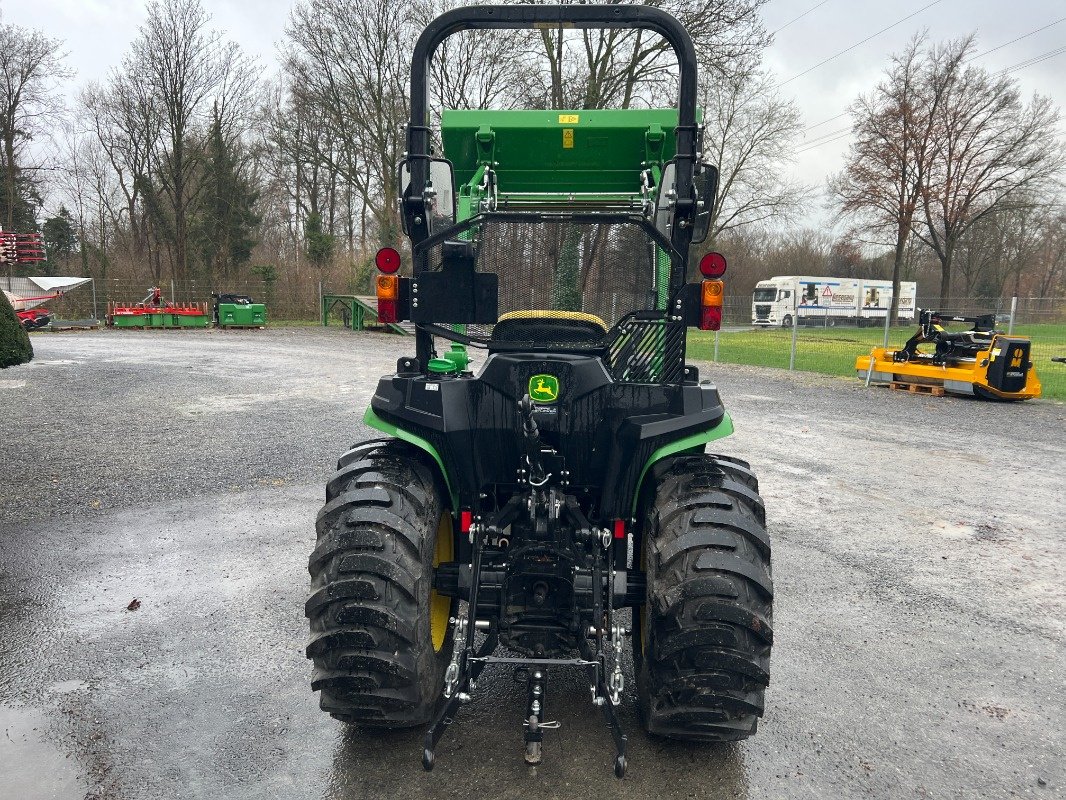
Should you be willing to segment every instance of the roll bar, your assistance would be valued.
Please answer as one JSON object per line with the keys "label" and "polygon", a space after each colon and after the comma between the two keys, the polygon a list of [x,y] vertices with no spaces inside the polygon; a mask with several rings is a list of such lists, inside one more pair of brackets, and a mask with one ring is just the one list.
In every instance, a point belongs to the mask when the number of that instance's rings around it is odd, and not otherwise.
{"label": "roll bar", "polygon": [[[676,177],[677,203],[674,217],[682,223],[675,225],[672,240],[676,251],[686,254],[691,237],[695,208],[692,183],[695,166],[697,139],[696,117],[697,67],[695,50],[688,32],[675,17],[653,6],[628,5],[494,5],[462,7],[444,13],[431,22],[419,36],[413,52],[411,75],[411,113],[408,129],[407,153],[410,159],[411,183],[405,202],[418,203],[426,184],[427,158],[430,154],[429,107],[428,99],[431,60],[438,46],[448,37],[463,30],[568,28],[587,29],[645,29],[658,33],[670,43],[677,57],[680,69],[679,123],[676,129]],[[412,230],[413,238],[422,238],[421,232]]]}

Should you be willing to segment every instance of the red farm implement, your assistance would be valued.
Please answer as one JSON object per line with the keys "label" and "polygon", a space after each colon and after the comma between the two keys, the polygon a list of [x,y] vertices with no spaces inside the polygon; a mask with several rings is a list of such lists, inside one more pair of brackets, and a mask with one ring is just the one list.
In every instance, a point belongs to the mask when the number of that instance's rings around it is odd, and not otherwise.
{"label": "red farm implement", "polygon": [[46,260],[47,256],[42,237],[39,233],[26,233],[22,234],[0,230],[0,263],[39,263]]}
{"label": "red farm implement", "polygon": [[211,316],[207,304],[178,304],[164,299],[160,288],[154,286],[145,298],[138,303],[127,306],[112,304],[108,310],[106,321],[109,326],[129,328],[204,328],[210,326]]}

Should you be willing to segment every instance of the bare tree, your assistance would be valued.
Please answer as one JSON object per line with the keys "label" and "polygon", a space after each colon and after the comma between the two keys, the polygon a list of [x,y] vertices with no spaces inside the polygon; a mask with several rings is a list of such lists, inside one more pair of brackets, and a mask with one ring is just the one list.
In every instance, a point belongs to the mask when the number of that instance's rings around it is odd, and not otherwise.
{"label": "bare tree", "polygon": [[[661,103],[672,98],[677,76],[676,60],[669,43],[657,34],[641,29],[586,30],[576,31],[544,29],[527,36],[527,102],[549,108],[628,108],[637,104]],[[743,69],[759,56],[772,39],[763,26],[759,11],[767,0],[651,0],[642,4],[660,8],[674,15],[685,26],[693,40],[701,70],[706,78],[717,80]]]}
{"label": "bare tree", "polygon": [[[909,240],[924,191],[932,147],[933,132],[942,93],[929,79],[932,66],[925,51],[925,34],[912,38],[902,52],[892,55],[883,81],[868,95],[861,96],[851,105],[853,140],[842,172],[829,179],[828,190],[841,218],[851,218],[867,235],[870,231],[880,240],[889,240],[893,245],[891,319],[894,325],[898,318],[899,288]],[[952,57],[961,60],[962,52],[955,52]]]}
{"label": "bare tree", "polygon": [[73,207],[78,230],[83,274],[93,276],[106,283],[116,242],[121,230],[120,220],[123,209],[123,198],[114,169],[101,143],[91,132],[80,130],[68,123],[64,126],[59,152],[62,167],[53,174],[53,187],[69,200]]}
{"label": "bare tree", "polygon": [[761,69],[737,72],[708,82],[704,91],[704,158],[719,166],[720,172],[718,200],[712,214],[708,243],[712,248],[716,239],[726,232],[740,228],[790,218],[810,196],[809,190],[786,177],[784,167],[790,160],[800,129],[800,112],[793,101],[784,99],[775,91],[772,77]]}
{"label": "bare tree", "polygon": [[308,102],[333,118],[343,153],[356,155],[329,164],[354,186],[371,213],[381,242],[392,242],[399,237],[399,226],[392,198],[396,196],[395,166],[403,149],[402,126],[405,117],[407,66],[400,54],[411,51],[410,3],[385,0],[309,0],[294,7],[287,33],[290,44],[285,66],[292,85],[300,87]]}
{"label": "bare tree", "polygon": [[0,209],[4,225],[9,229],[14,227],[19,184],[24,166],[21,162],[25,144],[41,131],[46,119],[53,118],[61,106],[56,90],[60,82],[74,74],[63,65],[62,43],[37,31],[10,24],[0,24],[0,149],[0,166],[4,174],[4,204]]}
{"label": "bare tree", "polygon": [[966,236],[961,239],[956,251],[954,266],[956,273],[956,286],[960,277],[963,283],[962,293],[968,298],[979,296],[999,296],[1005,280],[1002,269],[1005,259],[1004,244],[1002,236],[1002,218],[1005,212],[996,212],[988,215],[971,227]]}
{"label": "bare tree", "polygon": [[1032,292],[1037,297],[1051,297],[1066,290],[1066,213],[1059,204],[1044,222],[1041,238],[1040,248],[1037,255],[1037,270],[1035,271]]}
{"label": "bare tree", "polygon": [[[463,31],[448,38],[438,47],[431,65],[431,94],[435,114],[439,116],[440,109],[469,109],[506,108],[514,106],[520,96],[523,83],[523,69],[520,61],[511,56],[515,51],[516,31]],[[462,0],[413,0],[411,13],[413,25],[410,35],[412,45],[420,30],[437,16],[451,9],[470,4]]]}
{"label": "bare tree", "polygon": [[[719,246],[730,255],[729,288],[739,295],[750,295],[758,282],[775,275],[804,274],[825,274],[837,243],[832,235],[821,228],[792,228],[785,230],[770,230],[762,226],[748,226],[724,232]],[[750,313],[750,306],[746,306],[744,313]]]}
{"label": "bare tree", "polygon": [[199,0],[157,0],[148,5],[148,18],[142,26],[125,67],[126,72],[148,86],[159,108],[162,144],[156,156],[152,177],[170,215],[171,268],[176,278],[187,278],[189,266],[188,238],[189,210],[195,199],[196,184],[194,174],[202,153],[194,144],[195,137],[204,135],[209,115],[216,106],[224,116],[227,133],[239,132],[241,112],[248,109],[248,99],[254,80],[252,66],[234,43],[225,41],[222,34],[208,28],[209,18]]}
{"label": "bare tree", "polygon": [[80,97],[83,118],[100,144],[112,167],[125,202],[124,214],[129,227],[129,245],[131,258],[138,263],[146,259],[152,267],[152,279],[158,281],[161,277],[157,270],[158,261],[152,252],[154,242],[149,230],[151,221],[141,197],[143,189],[151,183],[153,157],[160,138],[162,121],[159,106],[155,98],[135,76],[124,70],[115,70],[105,86],[91,84],[84,89]]}
{"label": "bare tree", "polygon": [[[403,150],[411,49],[425,24],[442,12],[461,4],[455,0],[305,0],[294,8],[287,31],[288,44],[285,65],[290,107],[306,122],[315,117],[314,128],[328,131],[329,145],[320,142],[302,153],[312,161],[321,161],[322,175],[336,191],[354,194],[360,215],[366,219],[361,239],[365,242],[369,227],[381,243],[395,243],[400,231],[393,198],[397,195],[396,166]],[[519,73],[513,58],[504,57],[509,34],[478,30],[452,37],[438,49],[430,71],[435,116],[441,107],[470,108],[513,105]]]}
{"label": "bare tree", "polygon": [[1048,289],[1046,275],[1055,273],[1055,263],[1061,252],[1061,242],[1056,242],[1062,209],[1041,198],[1026,194],[1020,194],[1002,203],[971,226],[956,247],[955,266],[965,283],[965,292],[968,297],[999,297],[1011,294],[1018,296],[1027,290],[1039,293]]}
{"label": "bare tree", "polygon": [[1022,102],[1017,81],[1003,74],[991,74],[981,67],[964,64],[974,48],[972,36],[935,47],[929,53],[928,90],[941,98],[934,115],[927,176],[923,183],[921,205],[925,223],[914,231],[936,254],[941,266],[940,298],[943,303],[950,294],[954,256],[959,242],[971,227],[1003,204],[1026,192],[1037,192],[1059,174],[1066,159],[1056,131],[1060,113],[1047,97],[1034,96],[1028,104]]}

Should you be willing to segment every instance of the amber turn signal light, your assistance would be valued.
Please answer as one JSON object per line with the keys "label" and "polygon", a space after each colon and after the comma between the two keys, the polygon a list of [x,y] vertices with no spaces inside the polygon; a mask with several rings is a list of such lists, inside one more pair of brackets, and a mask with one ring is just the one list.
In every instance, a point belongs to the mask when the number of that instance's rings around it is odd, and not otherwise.
{"label": "amber turn signal light", "polygon": [[723,302],[724,285],[722,281],[716,280],[706,280],[702,282],[701,293],[701,304],[703,307],[714,306],[721,306]]}
{"label": "amber turn signal light", "polygon": [[393,275],[379,275],[376,279],[376,295],[379,300],[383,299],[396,300],[398,297],[398,287],[399,281],[397,277]]}

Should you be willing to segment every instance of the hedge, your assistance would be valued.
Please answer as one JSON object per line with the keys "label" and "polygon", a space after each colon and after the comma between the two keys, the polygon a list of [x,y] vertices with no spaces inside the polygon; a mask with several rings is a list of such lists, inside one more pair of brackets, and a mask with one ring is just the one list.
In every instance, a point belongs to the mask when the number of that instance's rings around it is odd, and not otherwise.
{"label": "hedge", "polygon": [[33,350],[28,336],[21,324],[5,294],[0,290],[0,369],[28,362],[33,358]]}

